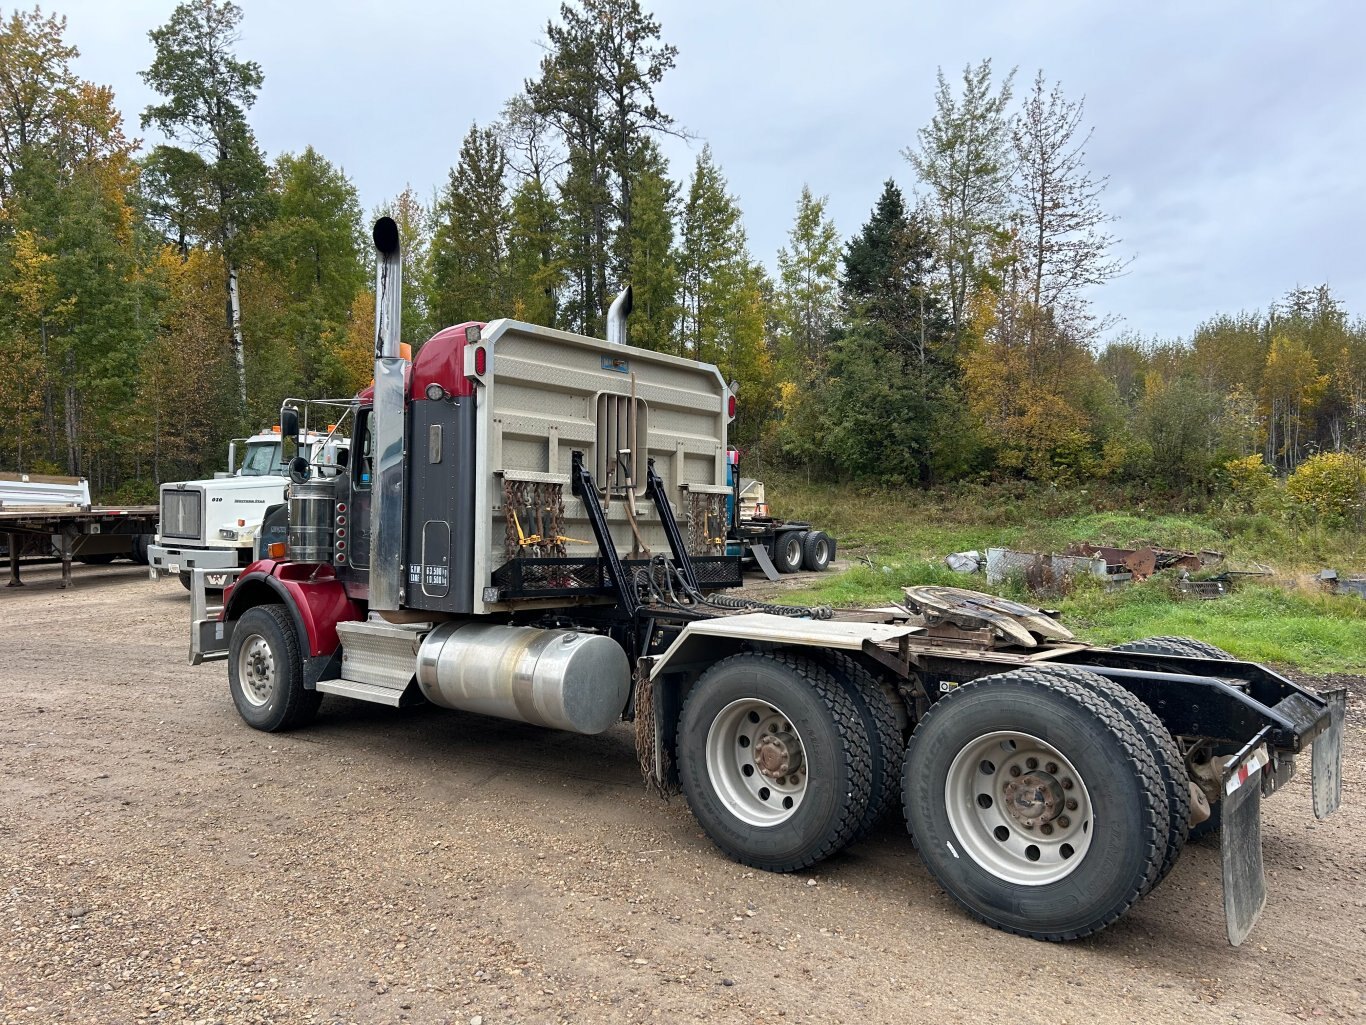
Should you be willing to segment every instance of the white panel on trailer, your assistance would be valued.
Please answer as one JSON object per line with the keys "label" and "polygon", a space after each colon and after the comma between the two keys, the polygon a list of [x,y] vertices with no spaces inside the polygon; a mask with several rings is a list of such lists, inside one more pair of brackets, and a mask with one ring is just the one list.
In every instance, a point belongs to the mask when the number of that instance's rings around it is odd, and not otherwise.
{"label": "white panel on trailer", "polygon": [[[561,485],[565,513],[559,524],[568,557],[589,558],[598,553],[581,501],[571,494],[572,452],[583,451],[586,466],[594,471],[611,533],[621,556],[630,557],[636,545],[623,486],[613,487],[609,497],[597,468],[623,464],[610,449],[630,448],[630,398],[637,399],[636,434],[644,448],[631,469],[634,512],[641,540],[654,552],[668,552],[667,540],[651,502],[643,496],[648,458],[653,459],[679,521],[687,522],[686,494],[718,494],[724,491],[728,388],[716,367],[673,356],[505,319],[488,324],[480,343],[488,352],[488,368],[477,391],[477,458],[474,603],[476,613],[494,611],[507,605],[483,603],[483,592],[493,572],[507,560],[508,516],[503,504],[504,481],[535,481]],[[533,525],[523,525],[525,534],[535,534]]]}

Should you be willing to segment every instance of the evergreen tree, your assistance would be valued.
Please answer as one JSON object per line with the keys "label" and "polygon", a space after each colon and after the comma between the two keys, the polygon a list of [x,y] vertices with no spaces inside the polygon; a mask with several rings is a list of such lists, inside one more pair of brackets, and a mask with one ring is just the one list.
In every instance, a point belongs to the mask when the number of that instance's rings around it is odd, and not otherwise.
{"label": "evergreen tree", "polygon": [[[177,143],[182,151],[200,156],[202,165],[186,158],[162,162],[167,171],[185,169],[193,174],[192,188],[203,182],[206,202],[201,233],[213,240],[224,262],[227,297],[227,326],[239,384],[239,402],[244,412],[247,398],[239,281],[244,238],[261,216],[261,200],[267,185],[267,168],[246,118],[264,79],[258,63],[240,60],[233,52],[242,15],[232,0],[185,0],[176,7],[166,25],[149,33],[156,56],[141,78],[165,100],[147,107],[141,118],[142,128],[155,127]],[[183,194],[186,188],[179,186],[173,192]]]}
{"label": "evergreen tree", "polygon": [[458,162],[435,206],[429,305],[435,321],[443,325],[494,318],[510,308],[513,299],[508,266],[510,215],[506,192],[507,157],[496,131],[474,125],[464,138]]}
{"label": "evergreen tree", "polygon": [[660,25],[634,0],[579,0],[579,4],[562,3],[559,22],[547,23],[545,54],[538,78],[526,82],[526,93],[535,111],[558,128],[565,141],[569,165],[560,196],[565,223],[574,226],[564,248],[573,295],[565,306],[568,323],[586,334],[600,334],[613,279],[622,281],[629,276],[634,208],[632,194],[641,141],[653,133],[674,131],[672,119],[657,108],[653,91],[676,60],[676,48],[660,43]]}
{"label": "evergreen tree", "polygon": [[628,327],[630,344],[659,351],[673,351],[678,311],[679,277],[675,261],[673,220],[678,187],[669,179],[665,160],[653,140],[647,140],[641,145],[632,188],[633,215],[629,227],[629,253],[630,283],[633,288],[633,308]]}
{"label": "evergreen tree", "polygon": [[705,145],[698,156],[681,217],[679,250],[676,262],[681,276],[681,320],[679,332],[679,354],[701,359],[711,358],[721,347],[725,311],[732,306],[743,282],[745,267],[745,240],[737,201],[727,192],[727,183],[713,159],[709,145]]}
{"label": "evergreen tree", "polygon": [[789,245],[779,250],[778,261],[782,291],[781,297],[788,343],[792,358],[814,364],[819,361],[834,324],[838,298],[837,275],[839,256],[839,240],[834,224],[825,215],[826,196],[816,199],[804,184],[794,225],[789,233]]}

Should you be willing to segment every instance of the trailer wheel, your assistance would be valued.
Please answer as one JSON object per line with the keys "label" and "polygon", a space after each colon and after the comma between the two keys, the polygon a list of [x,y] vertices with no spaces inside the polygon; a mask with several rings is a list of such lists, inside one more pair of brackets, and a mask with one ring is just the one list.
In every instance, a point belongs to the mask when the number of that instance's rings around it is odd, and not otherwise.
{"label": "trailer wheel", "polygon": [[807,868],[843,848],[858,831],[867,807],[871,781],[871,752],[862,717],[844,689],[815,660],[783,652],[736,654],[707,669],[690,691],[681,714],[677,740],[679,772],[688,803],[703,830],[722,851],[739,862],[768,871],[789,872]]}
{"label": "trailer wheel", "polygon": [[1130,722],[1108,700],[1066,675],[1032,668],[986,678],[955,688],[935,703],[917,726],[909,744],[903,776],[904,811],[925,863],[942,887],[972,915],[995,927],[1039,939],[1064,940],[1092,934],[1118,919],[1143,893],[1159,868],[1165,851],[1168,811],[1162,779],[1148,747]]}
{"label": "trailer wheel", "polygon": [[771,554],[772,560],[779,573],[788,574],[797,572],[802,568],[803,552],[803,532],[794,530],[781,533],[773,540]]}
{"label": "trailer wheel", "polygon": [[832,546],[829,536],[821,531],[810,531],[803,536],[802,547],[802,567],[809,571],[825,571],[829,566],[832,556]]}
{"label": "trailer wheel", "polygon": [[317,713],[323,694],[304,688],[302,660],[293,623],[286,609],[277,603],[251,607],[243,614],[233,631],[228,658],[230,692],[240,715],[251,727],[268,732],[291,729],[305,724]]}
{"label": "trailer wheel", "polygon": [[[1114,646],[1112,650],[1125,652],[1205,658],[1224,661],[1235,661],[1234,656],[1224,650],[1206,642],[1191,638],[1175,636],[1156,636]],[[1188,839],[1193,841],[1218,832],[1221,826],[1222,802],[1216,801],[1210,803],[1210,817],[1189,828]],[[1235,749],[1230,746],[1221,746],[1215,750],[1219,754],[1233,754]]]}
{"label": "trailer wheel", "polygon": [[1171,870],[1184,848],[1190,832],[1190,780],[1180,748],[1171,734],[1150,707],[1119,683],[1080,667],[1055,665],[1049,668],[1050,674],[1063,675],[1099,693],[1127,719],[1145,742],[1161,776],[1169,811],[1165,853],[1159,866],[1145,893],[1157,886]]}
{"label": "trailer wheel", "polygon": [[904,707],[899,711],[888,688],[858,662],[841,652],[828,652],[820,659],[831,675],[843,688],[858,710],[870,742],[870,792],[864,816],[851,842],[855,842],[867,836],[895,803],[900,790],[902,769],[905,753],[905,737],[898,723],[905,718]]}

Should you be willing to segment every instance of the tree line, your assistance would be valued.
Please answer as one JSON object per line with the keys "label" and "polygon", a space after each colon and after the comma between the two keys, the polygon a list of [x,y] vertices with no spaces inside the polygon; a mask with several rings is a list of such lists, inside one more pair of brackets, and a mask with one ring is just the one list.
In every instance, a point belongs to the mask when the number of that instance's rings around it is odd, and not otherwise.
{"label": "tree line", "polygon": [[[786,242],[769,268],[750,251],[741,209],[716,154],[703,142],[686,174],[676,177],[660,145],[668,137],[693,138],[655,100],[679,53],[638,0],[573,0],[545,25],[542,58],[492,123],[470,125],[446,180],[427,196],[410,184],[368,217],[346,172],[310,146],[269,159],[257,143],[249,116],[267,75],[237,52],[242,12],[229,0],[186,0],[150,35],[155,57],[141,75],[157,96],[138,122],[166,141],[149,149],[130,139],[109,88],[78,78],[64,18],[33,8],[0,19],[0,469],[83,473],[103,496],[148,497],[157,483],[220,469],[226,439],[268,425],[286,395],[349,396],[369,380],[374,311],[367,226],[374,213],[395,216],[405,240],[404,336],[415,347],[444,325],[506,316],[601,337],[607,304],[625,282],[634,285],[631,344],[713,362],[738,383],[741,413],[732,435],[753,468],[787,467],[830,480],[909,485],[1008,475],[1059,481],[1100,478],[1205,488],[1229,462],[1254,456],[1284,475],[1319,451],[1360,452],[1366,427],[1366,330],[1325,287],[1293,290],[1261,312],[1214,316],[1178,341],[1119,335],[1094,300],[1126,265],[1102,201],[1107,180],[1087,167],[1085,106],[1039,73],[1023,87],[986,61],[937,78],[933,117],[910,141],[863,225],[846,239],[827,214],[827,198],[803,187]],[[909,195],[892,178],[909,174]]]}

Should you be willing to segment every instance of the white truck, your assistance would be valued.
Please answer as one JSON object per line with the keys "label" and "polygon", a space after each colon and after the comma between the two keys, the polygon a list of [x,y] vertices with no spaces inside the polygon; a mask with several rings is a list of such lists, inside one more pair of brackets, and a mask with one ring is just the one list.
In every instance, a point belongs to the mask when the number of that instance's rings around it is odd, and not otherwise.
{"label": "white truck", "polygon": [[[289,477],[279,426],[229,443],[228,471],[216,473],[213,479],[163,483],[160,490],[160,520],[156,539],[147,549],[150,579],[156,580],[165,575],[176,575],[188,590],[194,568],[220,572],[243,567],[265,554],[269,538],[263,534],[263,523],[268,512],[284,505]],[[345,462],[349,442],[332,424],[327,431],[304,431],[299,440],[299,447],[324,474]],[[227,576],[210,579],[210,586],[226,584]],[[237,463],[237,451],[240,444],[246,444],[240,467]]]}

